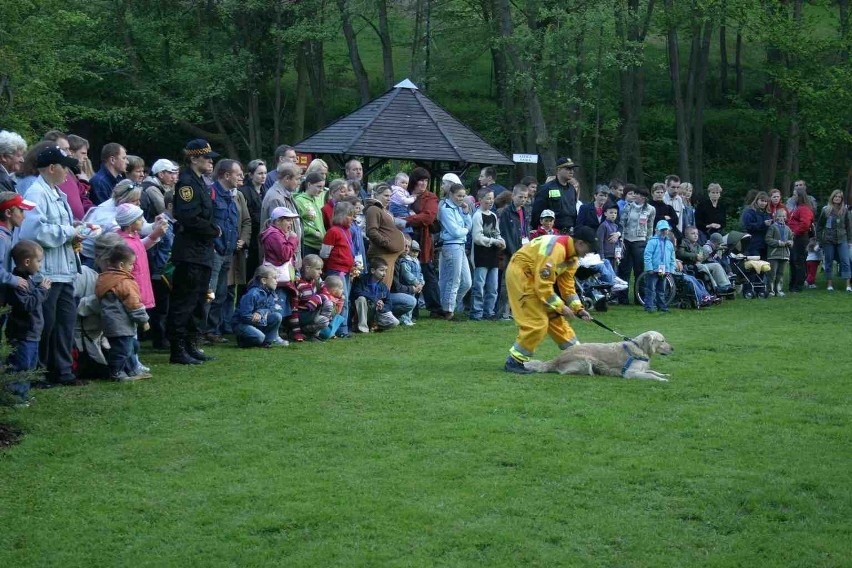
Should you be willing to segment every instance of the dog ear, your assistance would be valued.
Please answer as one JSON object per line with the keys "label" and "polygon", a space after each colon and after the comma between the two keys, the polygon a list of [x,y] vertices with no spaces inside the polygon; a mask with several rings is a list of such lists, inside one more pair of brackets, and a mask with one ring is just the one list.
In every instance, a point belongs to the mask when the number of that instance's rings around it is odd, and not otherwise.
{"label": "dog ear", "polygon": [[656,353],[658,348],[661,343],[658,333],[654,332],[649,332],[644,338],[643,345],[643,349],[648,356],[652,356]]}

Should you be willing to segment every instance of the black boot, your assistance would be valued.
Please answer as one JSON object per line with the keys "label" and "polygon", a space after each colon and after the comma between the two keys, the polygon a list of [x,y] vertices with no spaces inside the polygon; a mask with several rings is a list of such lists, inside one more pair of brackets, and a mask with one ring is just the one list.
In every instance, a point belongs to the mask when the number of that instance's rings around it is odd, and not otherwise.
{"label": "black boot", "polygon": [[171,353],[169,362],[172,364],[191,365],[198,365],[203,362],[193,357],[188,354],[184,340],[174,339],[170,343],[170,349]]}
{"label": "black boot", "polygon": [[211,361],[215,360],[215,357],[205,354],[198,346],[198,338],[194,336],[186,341],[185,348],[188,355],[193,358],[201,362]]}

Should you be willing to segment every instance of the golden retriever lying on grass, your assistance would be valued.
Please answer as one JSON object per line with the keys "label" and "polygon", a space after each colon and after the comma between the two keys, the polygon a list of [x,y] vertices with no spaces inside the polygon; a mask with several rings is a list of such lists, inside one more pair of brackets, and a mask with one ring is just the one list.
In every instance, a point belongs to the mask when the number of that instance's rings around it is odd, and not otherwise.
{"label": "golden retriever lying on grass", "polygon": [[563,351],[554,359],[546,362],[533,360],[525,363],[526,368],[539,372],[556,372],[562,374],[617,376],[630,379],[648,379],[667,381],[670,375],[662,374],[650,369],[650,358],[655,354],[667,355],[673,352],[673,348],[662,334],[654,331],[648,331],[634,338],[633,342],[627,341],[616,343],[589,343],[576,345]]}

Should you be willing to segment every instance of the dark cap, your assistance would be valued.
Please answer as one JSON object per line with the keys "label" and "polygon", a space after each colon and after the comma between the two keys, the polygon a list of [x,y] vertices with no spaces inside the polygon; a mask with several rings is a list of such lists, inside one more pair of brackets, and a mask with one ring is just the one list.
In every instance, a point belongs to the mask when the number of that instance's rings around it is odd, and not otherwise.
{"label": "dark cap", "polygon": [[184,150],[187,156],[192,157],[196,157],[215,158],[220,157],[218,153],[213,151],[208,141],[204,139],[195,139],[188,142]]}
{"label": "dark cap", "polygon": [[573,160],[569,157],[558,157],[556,164],[556,169],[563,168],[575,168],[579,166],[573,162]]}
{"label": "dark cap", "polygon": [[51,165],[58,164],[70,168],[77,168],[79,164],[78,160],[63,153],[63,151],[57,146],[51,146],[43,150],[37,155],[35,165],[36,168],[45,168]]}
{"label": "dark cap", "polygon": [[597,250],[597,243],[596,232],[588,226],[581,226],[579,227],[575,227],[573,237],[574,240],[579,240],[588,243],[592,250]]}

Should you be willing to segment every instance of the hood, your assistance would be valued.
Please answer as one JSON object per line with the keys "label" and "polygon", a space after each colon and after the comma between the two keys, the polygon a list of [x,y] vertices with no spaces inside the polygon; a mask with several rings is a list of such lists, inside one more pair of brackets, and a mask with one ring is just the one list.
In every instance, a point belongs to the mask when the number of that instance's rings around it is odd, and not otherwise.
{"label": "hood", "polygon": [[270,224],[267,228],[262,231],[260,236],[261,242],[265,242],[267,239],[276,234],[284,236],[284,234],[280,229]]}
{"label": "hood", "polygon": [[111,290],[115,288],[122,282],[129,279],[132,280],[131,274],[127,272],[119,270],[114,270],[110,269],[101,273],[96,283],[95,293],[98,298],[102,297]]}
{"label": "hood", "polygon": [[384,207],[381,202],[376,199],[371,197],[364,200],[364,209],[366,212],[366,209],[372,206],[377,206],[382,209],[384,209]]}

